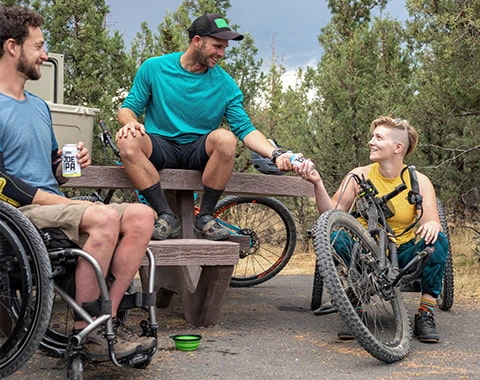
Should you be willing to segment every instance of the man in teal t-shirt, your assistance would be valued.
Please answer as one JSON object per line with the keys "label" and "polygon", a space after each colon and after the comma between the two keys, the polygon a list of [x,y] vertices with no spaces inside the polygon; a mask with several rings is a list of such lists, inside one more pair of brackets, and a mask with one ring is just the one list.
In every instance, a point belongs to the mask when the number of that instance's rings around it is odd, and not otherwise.
{"label": "man in teal t-shirt", "polygon": [[[229,40],[242,41],[243,35],[232,31],[220,15],[206,14],[194,20],[188,31],[190,41],[187,51],[150,58],[142,64],[137,73],[131,90],[118,114],[118,120],[122,126],[116,136],[125,170],[134,185],[158,213],[152,238],[160,240],[177,236],[180,230],[180,223],[169,206],[161,187],[158,170],[165,168],[177,168],[199,170],[203,171],[202,180],[204,186],[200,212],[194,223],[195,233],[212,240],[225,240],[229,238],[229,232],[218,224],[212,215],[215,206],[233,172],[237,138],[241,139],[249,149],[263,156],[271,158],[280,170],[293,170],[289,158],[290,154],[280,149],[274,149],[265,136],[253,126],[243,106],[243,94],[233,79],[216,63],[224,56]],[[232,131],[219,127],[224,117]],[[138,117],[145,115],[144,124],[138,123]]]}

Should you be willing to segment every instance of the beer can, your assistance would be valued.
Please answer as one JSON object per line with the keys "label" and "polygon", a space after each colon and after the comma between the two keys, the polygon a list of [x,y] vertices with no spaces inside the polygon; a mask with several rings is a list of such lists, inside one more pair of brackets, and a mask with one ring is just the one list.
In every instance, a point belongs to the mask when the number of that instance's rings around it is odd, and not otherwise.
{"label": "beer can", "polygon": [[62,148],[62,172],[64,177],[77,177],[81,176],[81,169],[80,165],[76,156],[78,152],[77,145],[75,144],[65,144]]}
{"label": "beer can", "polygon": [[290,156],[290,161],[294,167],[299,167],[304,162],[309,161],[311,160],[306,159],[300,155],[298,154],[294,154]]}

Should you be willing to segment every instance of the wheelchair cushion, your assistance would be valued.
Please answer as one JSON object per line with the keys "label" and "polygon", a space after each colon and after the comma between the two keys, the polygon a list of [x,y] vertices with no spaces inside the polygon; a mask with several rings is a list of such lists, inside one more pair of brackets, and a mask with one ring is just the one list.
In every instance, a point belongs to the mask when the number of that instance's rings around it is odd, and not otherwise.
{"label": "wheelchair cushion", "polygon": [[58,228],[45,228],[40,230],[43,239],[47,248],[47,249],[66,248],[80,248],[76,244],[69,240],[68,238],[62,230]]}

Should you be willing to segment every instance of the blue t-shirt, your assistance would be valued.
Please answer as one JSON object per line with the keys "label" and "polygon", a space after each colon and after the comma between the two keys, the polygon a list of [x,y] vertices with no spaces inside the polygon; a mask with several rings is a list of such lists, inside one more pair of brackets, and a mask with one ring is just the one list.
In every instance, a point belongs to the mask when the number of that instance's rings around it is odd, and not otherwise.
{"label": "blue t-shirt", "polygon": [[49,108],[45,101],[25,90],[25,100],[18,100],[0,93],[0,151],[3,155],[5,169],[7,173],[16,177],[33,186],[55,194],[62,194],[58,188],[58,183],[52,171],[52,151],[58,149],[58,145],[54,135],[51,116]]}
{"label": "blue t-shirt", "polygon": [[241,139],[255,129],[243,107],[243,95],[233,78],[217,65],[205,72],[199,73],[193,73],[186,70],[180,65],[180,58],[183,53],[179,52],[148,59],[140,67],[135,77],[132,88],[122,106],[131,110],[138,116],[145,114],[144,124],[147,132],[159,135],[164,138],[183,144],[189,143],[218,128],[225,117],[234,134]]}

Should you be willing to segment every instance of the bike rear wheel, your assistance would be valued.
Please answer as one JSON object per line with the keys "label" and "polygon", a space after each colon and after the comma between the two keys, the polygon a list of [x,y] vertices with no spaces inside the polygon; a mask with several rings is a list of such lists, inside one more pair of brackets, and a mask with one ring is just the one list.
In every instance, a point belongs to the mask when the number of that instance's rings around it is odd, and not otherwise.
{"label": "bike rear wheel", "polygon": [[353,217],[347,213],[339,210],[330,210],[321,215],[317,222],[314,238],[314,246],[324,283],[331,297],[333,303],[349,328],[361,346],[374,357],[385,362],[390,363],[403,359],[409,352],[412,344],[412,334],[408,315],[399,289],[386,286],[381,277],[390,275],[391,269],[387,258],[386,271],[379,271],[378,264],[380,254],[378,246],[365,228]]}
{"label": "bike rear wheel", "polygon": [[234,287],[246,287],[260,284],[270,279],[279,273],[288,263],[294,252],[296,244],[296,228],[294,220],[288,209],[276,198],[268,197],[229,196],[220,200],[216,207],[214,215],[222,226],[230,230],[232,235],[250,236],[249,249],[240,251],[240,259],[234,270],[230,285]]}
{"label": "bike rear wheel", "polygon": [[29,220],[18,210],[4,202],[0,202],[0,378],[11,374],[20,368],[33,354],[38,347],[43,336],[48,326],[52,306],[53,286],[51,278],[51,270],[49,258],[44,243],[37,230]]}
{"label": "bike rear wheel", "polygon": [[454,272],[450,239],[446,215],[442,202],[437,198],[437,207],[441,224],[443,231],[446,236],[448,240],[448,254],[444,273],[443,280],[442,290],[437,300],[438,307],[442,310],[450,310],[453,305],[454,299]]}

